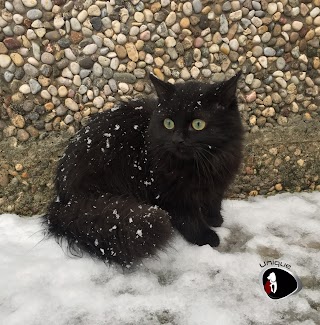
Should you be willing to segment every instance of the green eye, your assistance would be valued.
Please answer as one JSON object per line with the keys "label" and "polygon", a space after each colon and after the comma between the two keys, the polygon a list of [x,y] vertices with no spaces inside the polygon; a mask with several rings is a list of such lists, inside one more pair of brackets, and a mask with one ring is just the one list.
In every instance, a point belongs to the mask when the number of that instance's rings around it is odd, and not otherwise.
{"label": "green eye", "polygon": [[163,123],[165,127],[166,128],[170,130],[174,128],[174,124],[173,120],[172,120],[168,118],[166,118],[163,122]]}
{"label": "green eye", "polygon": [[192,121],[192,125],[193,129],[197,130],[198,131],[203,130],[205,128],[206,124],[206,122],[200,119],[196,119]]}

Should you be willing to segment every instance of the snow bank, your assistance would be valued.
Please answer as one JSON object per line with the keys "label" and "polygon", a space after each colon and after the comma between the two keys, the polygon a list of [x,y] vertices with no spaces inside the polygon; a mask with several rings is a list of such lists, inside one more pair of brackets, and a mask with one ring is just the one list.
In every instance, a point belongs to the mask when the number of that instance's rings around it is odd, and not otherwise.
{"label": "snow bank", "polygon": [[[284,194],[268,198],[257,197],[247,201],[225,201],[223,206],[225,218],[224,227],[217,230],[223,242],[217,250],[207,246],[199,247],[186,243],[178,234],[166,252],[161,252],[157,258],[147,260],[134,270],[124,272],[118,267],[111,267],[87,257],[79,259],[66,256],[54,240],[44,240],[38,217],[20,218],[15,215],[0,215],[0,323],[7,325],[136,325],[168,324],[175,325],[300,324],[309,325],[320,323],[320,193],[306,194]],[[303,288],[298,294],[279,301],[270,300],[261,289],[258,281],[263,261],[273,259],[289,263],[292,269],[302,280]]]}

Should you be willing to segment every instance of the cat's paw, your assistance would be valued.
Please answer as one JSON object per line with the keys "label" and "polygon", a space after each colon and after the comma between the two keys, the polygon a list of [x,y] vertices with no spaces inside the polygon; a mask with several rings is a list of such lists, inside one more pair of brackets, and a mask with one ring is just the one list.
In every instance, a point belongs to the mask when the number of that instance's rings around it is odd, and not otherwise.
{"label": "cat's paw", "polygon": [[206,219],[208,220],[206,220],[209,226],[214,227],[220,227],[222,225],[223,221],[224,221],[222,216],[221,215],[220,213],[218,216],[210,217]]}
{"label": "cat's paw", "polygon": [[200,246],[202,246],[208,244],[212,247],[216,247],[219,246],[220,242],[220,240],[217,234],[212,230],[209,229],[200,235],[202,236],[198,238],[195,243],[196,244]]}

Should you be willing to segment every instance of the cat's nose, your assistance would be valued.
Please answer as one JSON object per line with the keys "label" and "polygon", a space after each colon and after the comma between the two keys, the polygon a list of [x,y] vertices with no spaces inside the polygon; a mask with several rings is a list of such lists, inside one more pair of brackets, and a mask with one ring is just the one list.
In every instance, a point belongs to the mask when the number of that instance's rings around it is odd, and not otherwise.
{"label": "cat's nose", "polygon": [[175,132],[172,137],[172,142],[176,145],[178,145],[184,143],[184,139],[182,134],[178,132]]}

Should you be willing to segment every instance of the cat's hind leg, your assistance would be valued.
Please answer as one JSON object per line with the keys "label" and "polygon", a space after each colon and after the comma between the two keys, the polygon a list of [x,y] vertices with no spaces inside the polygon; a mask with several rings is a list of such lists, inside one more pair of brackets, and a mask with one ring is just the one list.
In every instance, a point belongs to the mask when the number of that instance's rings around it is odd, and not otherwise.
{"label": "cat's hind leg", "polygon": [[154,206],[138,203],[135,198],[108,194],[97,197],[73,197],[67,202],[53,202],[49,208],[47,213],[44,217],[44,223],[47,229],[49,235],[55,236],[58,240],[66,239],[70,250],[75,247],[94,256],[98,257],[109,262],[115,262],[124,266],[128,266],[137,261],[145,257],[152,255],[159,249],[163,248],[171,236],[173,232],[168,213]]}

